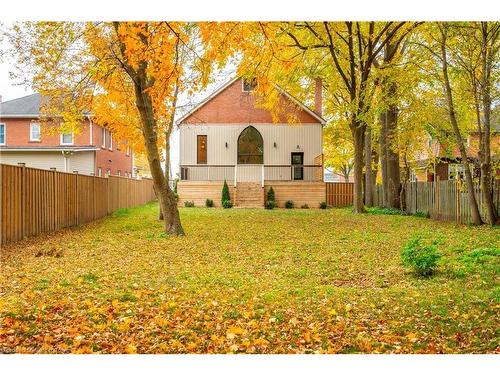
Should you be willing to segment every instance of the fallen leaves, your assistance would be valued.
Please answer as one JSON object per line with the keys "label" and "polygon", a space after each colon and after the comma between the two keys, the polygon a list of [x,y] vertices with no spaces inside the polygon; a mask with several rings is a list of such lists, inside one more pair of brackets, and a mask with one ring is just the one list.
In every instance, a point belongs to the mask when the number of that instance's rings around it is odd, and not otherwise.
{"label": "fallen leaves", "polygon": [[[0,351],[24,353],[334,353],[497,352],[498,303],[495,299],[496,282],[490,266],[479,277],[452,278],[444,272],[432,279],[419,280],[405,273],[399,262],[399,248],[415,230],[439,231],[448,239],[450,250],[465,243],[472,249],[494,243],[496,236],[492,228],[469,228],[412,217],[354,216],[347,210],[272,210],[182,210],[187,237],[181,238],[163,238],[159,236],[162,224],[156,220],[156,206],[150,205],[130,211],[129,216],[113,217],[81,228],[26,242],[37,242],[37,248],[51,249],[64,242],[64,257],[33,256],[33,252],[23,252],[24,246],[12,247],[2,261],[0,300]],[[108,243],[100,239],[109,237],[118,239]],[[383,237],[377,228],[385,228]],[[385,288],[379,287],[383,277]]]}

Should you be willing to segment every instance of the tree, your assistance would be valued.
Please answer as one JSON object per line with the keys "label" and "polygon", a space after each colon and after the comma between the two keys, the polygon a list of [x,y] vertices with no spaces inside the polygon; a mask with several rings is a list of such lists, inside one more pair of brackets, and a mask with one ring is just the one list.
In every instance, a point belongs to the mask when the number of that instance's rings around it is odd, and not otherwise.
{"label": "tree", "polygon": [[216,45],[220,46],[224,43],[226,50],[222,55],[241,53],[240,72],[259,77],[259,93],[266,92],[264,107],[276,112],[281,109],[276,105],[278,95],[269,95],[274,83],[278,83],[300,99],[307,97],[306,91],[311,92],[310,88],[315,78],[322,78],[325,101],[330,101],[332,111],[325,113],[333,118],[341,116],[346,117],[353,144],[354,176],[354,212],[359,213],[364,212],[362,184],[364,161],[364,146],[367,117],[370,111],[373,92],[373,72],[375,61],[388,42],[410,31],[413,25],[403,22],[280,22],[278,23],[248,23],[242,24],[228,23],[219,28],[215,34]]}
{"label": "tree", "polygon": [[453,24],[449,25],[457,36],[455,43],[450,47],[450,55],[463,77],[464,89],[470,99],[470,106],[475,115],[479,145],[478,156],[481,174],[480,180],[487,221],[491,224],[495,223],[497,218],[496,211],[492,197],[492,178],[491,173],[492,169],[491,156],[491,122],[492,104],[498,97],[498,74],[495,74],[495,68],[499,62],[499,56],[498,52],[500,45],[500,24],[496,22],[468,22],[470,23]]}
{"label": "tree", "polygon": [[345,182],[349,182],[349,178],[353,169],[353,143],[351,138],[349,129],[341,117],[337,121],[331,121],[323,128],[323,142],[324,164],[326,168],[330,168],[334,172],[340,174],[344,177]]}
{"label": "tree", "polygon": [[[9,35],[22,74],[29,78],[33,87],[49,100],[41,111],[62,129],[78,130],[84,112],[91,112],[96,122],[112,129],[116,139],[127,139],[135,151],[146,155],[164,219],[166,233],[173,235],[184,235],[174,195],[170,188],[161,167],[161,148],[169,155],[169,137],[171,132],[178,91],[198,89],[208,81],[208,74],[211,66],[198,55],[196,45],[198,31],[192,24],[175,22],[119,22],[105,23],[101,22],[71,23],[38,22],[17,24]],[[188,68],[179,62],[179,46],[184,46],[190,55],[189,71],[199,73],[191,80],[183,79]]]}
{"label": "tree", "polygon": [[442,72],[443,84],[446,95],[446,102],[451,123],[455,137],[456,143],[459,149],[464,169],[470,207],[471,209],[472,220],[475,225],[480,225],[482,221],[480,214],[479,209],[475,195],[472,175],[463,139],[458,122],[453,96],[453,92],[448,70],[448,52],[447,50],[449,41],[448,36],[449,25],[445,22],[441,23],[438,23],[437,26],[439,33],[440,60]]}

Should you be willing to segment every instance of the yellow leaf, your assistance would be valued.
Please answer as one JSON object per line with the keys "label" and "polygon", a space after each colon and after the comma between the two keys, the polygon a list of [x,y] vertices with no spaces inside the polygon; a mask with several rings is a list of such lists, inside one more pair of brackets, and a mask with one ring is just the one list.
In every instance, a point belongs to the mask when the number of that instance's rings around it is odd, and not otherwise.
{"label": "yellow leaf", "polygon": [[125,349],[125,353],[128,354],[135,354],[137,353],[137,349],[135,345],[131,344],[129,344]]}

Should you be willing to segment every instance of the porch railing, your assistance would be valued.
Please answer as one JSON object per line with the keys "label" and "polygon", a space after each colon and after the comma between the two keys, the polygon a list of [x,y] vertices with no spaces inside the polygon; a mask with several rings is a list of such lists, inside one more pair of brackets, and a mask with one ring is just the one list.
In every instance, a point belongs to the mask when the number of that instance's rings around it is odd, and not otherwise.
{"label": "porch railing", "polygon": [[242,164],[238,165],[181,165],[181,180],[186,181],[231,181],[236,185],[237,182],[259,182],[263,185],[265,181],[323,181],[323,167],[320,165],[255,165]]}

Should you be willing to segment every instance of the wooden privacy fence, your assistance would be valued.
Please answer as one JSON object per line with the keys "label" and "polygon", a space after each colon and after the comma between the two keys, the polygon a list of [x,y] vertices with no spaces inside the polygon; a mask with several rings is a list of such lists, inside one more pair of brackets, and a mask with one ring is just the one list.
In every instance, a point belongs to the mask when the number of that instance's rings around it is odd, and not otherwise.
{"label": "wooden privacy fence", "polygon": [[326,182],[326,202],[329,206],[338,207],[348,206],[353,204],[353,183],[344,183],[330,182]]}
{"label": "wooden privacy fence", "polygon": [[105,178],[30,168],[25,167],[0,164],[1,198],[1,236],[0,243],[4,244],[17,241],[27,237],[93,221],[108,215],[119,208],[128,208],[143,204],[155,199],[152,180],[135,180],[122,177],[112,176]]}
{"label": "wooden privacy fence", "polygon": [[[458,223],[467,224],[472,222],[470,205],[469,204],[467,190],[465,182],[454,180],[445,180],[447,181],[425,182],[412,182],[407,184],[406,197],[406,212],[413,214],[418,213],[428,214],[431,218],[446,221],[454,221]],[[486,222],[486,211],[479,183],[475,183],[474,190],[482,218]],[[500,181],[496,180],[494,184],[493,189],[493,201],[500,215]],[[382,206],[383,201],[381,185],[377,185],[375,190],[374,199],[374,206]]]}

